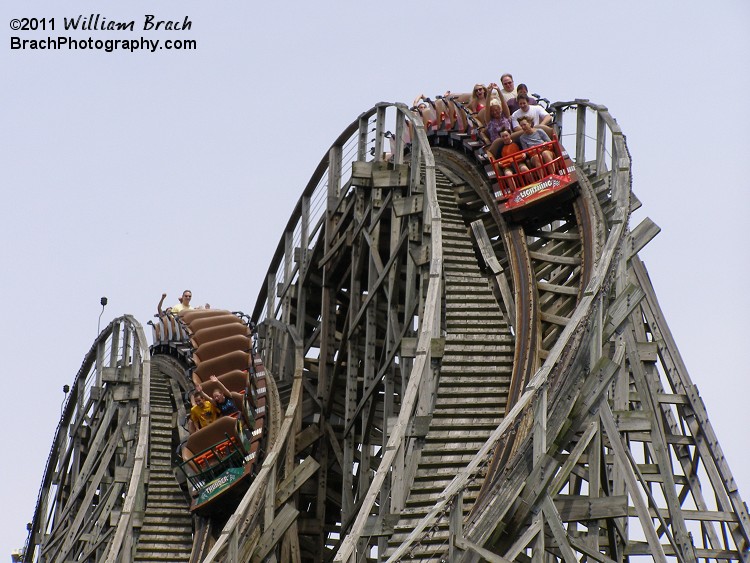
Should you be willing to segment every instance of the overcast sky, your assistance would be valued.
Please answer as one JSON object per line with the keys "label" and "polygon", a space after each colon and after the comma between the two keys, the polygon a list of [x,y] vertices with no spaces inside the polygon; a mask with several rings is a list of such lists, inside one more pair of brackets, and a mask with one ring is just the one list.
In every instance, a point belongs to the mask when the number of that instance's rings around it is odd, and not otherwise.
{"label": "overcast sky", "polygon": [[[676,342],[699,389],[745,501],[750,497],[750,453],[748,447],[750,376],[745,359],[749,259],[745,242],[750,204],[745,166],[750,156],[744,97],[750,90],[750,6],[745,0],[666,2],[443,2],[291,2],[284,4],[198,0],[3,0],[5,44],[0,55],[5,86],[0,91],[2,114],[0,256],[3,268],[0,284],[5,320],[1,325],[0,354],[8,408],[0,450],[6,454],[0,482],[0,551],[3,557],[23,544],[63,399],[62,385],[71,383],[97,332],[100,296],[109,297],[102,324],[124,313],[134,314],[145,326],[164,290],[171,305],[184,288],[192,289],[195,302],[251,312],[272,252],[296,201],[321,157],[346,125],[378,101],[412,101],[415,95],[469,90],[475,82],[497,82],[504,71],[551,100],[587,98],[607,106],[626,134],[633,161],[634,190],[643,203],[631,226],[648,215],[663,231],[642,253]],[[196,51],[11,51],[11,38],[40,39],[49,35],[101,39],[196,39]],[[93,13],[113,21],[136,21],[134,32],[61,31],[63,18]],[[56,18],[55,32],[13,32],[7,22],[25,17]],[[160,20],[192,21],[191,31],[141,31],[146,13]]]}

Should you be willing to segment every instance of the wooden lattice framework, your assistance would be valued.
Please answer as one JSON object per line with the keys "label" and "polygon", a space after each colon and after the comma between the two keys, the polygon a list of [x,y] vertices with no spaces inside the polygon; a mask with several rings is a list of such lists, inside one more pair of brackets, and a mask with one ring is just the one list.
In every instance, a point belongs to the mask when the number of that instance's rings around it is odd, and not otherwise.
{"label": "wooden lattice framework", "polygon": [[[623,561],[632,557],[689,562],[712,559],[750,561],[750,520],[699,396],[680,357],[638,252],[659,230],[648,218],[629,231],[630,212],[640,205],[631,190],[630,159],[622,132],[604,107],[580,100],[555,105],[564,143],[575,157],[582,195],[564,215],[526,229],[507,224],[493,209],[490,183],[474,161],[464,135],[440,129],[427,134],[403,104],[380,104],[360,116],[332,145],[305,188],[277,248],[253,315],[275,402],[269,405],[272,429],[263,465],[236,511],[208,552],[205,561],[361,561],[365,559],[477,561]],[[105,329],[85,361],[63,415],[41,491],[30,543],[49,560],[126,560],[133,552],[132,531],[143,505],[144,428],[148,428],[148,353],[138,324],[126,316]],[[481,271],[497,296],[497,308],[516,334],[514,380],[499,424],[428,508],[413,521],[403,518],[433,419],[446,348],[446,276],[441,205],[463,221],[478,261],[466,260],[467,270]],[[483,481],[481,493],[469,506],[464,501],[475,482]],[[405,539],[388,545],[398,521]],[[99,456],[85,455],[83,443]]]}
{"label": "wooden lattice framework", "polygon": [[67,561],[131,561],[134,553],[136,535],[134,531],[142,515],[148,446],[150,356],[143,329],[135,319],[127,315],[112,321],[100,334],[87,354],[71,388],[64,407],[47,464],[28,541],[24,553],[24,561],[62,562]]}

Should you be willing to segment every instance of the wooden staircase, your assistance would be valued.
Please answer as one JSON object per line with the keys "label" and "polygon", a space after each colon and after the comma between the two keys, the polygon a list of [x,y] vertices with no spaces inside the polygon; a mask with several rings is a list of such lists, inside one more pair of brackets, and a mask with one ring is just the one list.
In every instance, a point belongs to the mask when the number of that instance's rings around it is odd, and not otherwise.
{"label": "wooden staircase", "polygon": [[151,427],[149,447],[149,476],[143,522],[134,558],[135,562],[189,562],[192,546],[192,520],[186,498],[176,480],[172,466],[173,450],[172,442],[174,409],[171,393],[167,379],[155,365],[151,368]]}
{"label": "wooden staircase", "polygon": [[[442,218],[446,305],[446,342],[439,379],[436,402],[421,458],[410,493],[388,545],[386,557],[394,552],[421,518],[426,514],[459,470],[466,466],[502,419],[505,409],[510,382],[514,350],[513,336],[499,308],[486,278],[479,270],[468,231],[459,212],[453,186],[445,176],[437,172],[437,192]],[[439,522],[437,529],[414,548],[406,560],[421,561],[439,561],[448,540],[448,517]],[[466,514],[471,508],[482,484],[477,481],[465,492],[463,508]]]}

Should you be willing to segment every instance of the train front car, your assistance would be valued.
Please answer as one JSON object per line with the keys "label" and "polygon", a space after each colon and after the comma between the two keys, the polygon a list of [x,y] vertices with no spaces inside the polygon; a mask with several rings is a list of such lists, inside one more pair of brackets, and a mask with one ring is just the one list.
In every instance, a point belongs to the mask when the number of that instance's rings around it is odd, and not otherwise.
{"label": "train front car", "polygon": [[498,159],[490,158],[497,183],[495,198],[501,213],[514,221],[519,221],[532,214],[537,214],[541,211],[540,207],[554,205],[573,198],[577,193],[577,177],[575,167],[568,154],[556,138],[550,141],[518,152],[506,158]]}
{"label": "train front car", "polygon": [[[574,198],[578,192],[576,169],[566,150],[549,127],[544,129],[550,132],[551,140],[496,159],[489,149],[490,141],[480,133],[485,128],[478,119],[482,116],[472,111],[467,104],[467,94],[439,97],[434,101],[427,99],[421,100],[419,105],[412,108],[416,118],[422,121],[431,146],[459,148],[471,155],[482,166],[489,177],[495,179],[496,185],[494,195],[499,210],[509,221],[520,222],[528,218],[547,214],[563,203]],[[512,133],[513,145],[517,143],[518,130]],[[541,99],[549,106],[547,99]]]}
{"label": "train front car", "polygon": [[[186,311],[177,315],[167,314],[154,323],[154,351],[176,355],[185,367],[185,379],[195,389],[187,394],[190,404],[185,405],[190,412],[183,426],[188,438],[181,442],[178,453],[183,458],[177,467],[185,477],[191,499],[190,512],[205,516],[232,513],[240,496],[246,491],[259,464],[266,433],[266,389],[265,368],[253,349],[252,329],[243,315],[223,310],[205,309]],[[215,409],[227,401],[233,406],[223,415]]]}

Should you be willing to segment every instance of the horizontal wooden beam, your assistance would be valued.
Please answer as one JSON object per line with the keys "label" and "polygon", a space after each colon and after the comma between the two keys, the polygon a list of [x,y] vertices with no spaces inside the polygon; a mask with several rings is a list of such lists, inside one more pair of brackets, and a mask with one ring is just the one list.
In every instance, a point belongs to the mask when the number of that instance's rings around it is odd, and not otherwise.
{"label": "horizontal wooden beam", "polygon": [[581,265],[581,260],[580,256],[564,256],[534,251],[530,251],[528,255],[533,259],[560,265]]}
{"label": "horizontal wooden beam", "polygon": [[564,522],[581,521],[625,517],[629,516],[628,503],[628,499],[627,495],[622,495],[603,497],[586,497],[559,495],[553,498],[553,500],[560,517]]}

